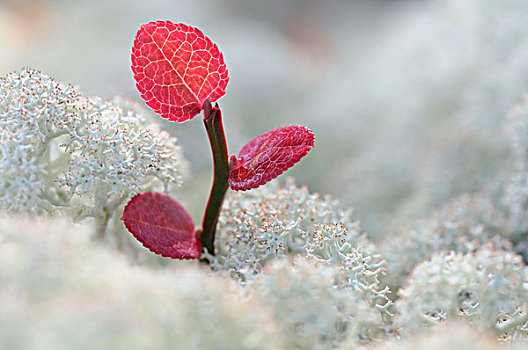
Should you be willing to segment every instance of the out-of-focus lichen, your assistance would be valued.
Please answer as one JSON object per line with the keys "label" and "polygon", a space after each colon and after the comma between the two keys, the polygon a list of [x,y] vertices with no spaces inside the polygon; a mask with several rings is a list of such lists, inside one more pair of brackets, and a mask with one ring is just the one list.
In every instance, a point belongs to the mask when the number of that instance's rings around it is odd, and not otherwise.
{"label": "out-of-focus lichen", "polygon": [[[247,289],[252,293],[256,293],[271,307],[284,341],[290,347],[313,349],[333,348],[345,342],[357,344],[383,339],[392,331],[389,320],[390,312],[380,312],[378,304],[371,302],[363,289],[350,285],[358,281],[343,280],[343,270],[337,265],[324,263],[298,255],[294,257],[281,256],[269,262],[264,268],[262,273]],[[378,295],[377,302],[384,298],[383,291]],[[388,308],[390,302],[384,307]]]}
{"label": "out-of-focus lichen", "polygon": [[[453,322],[453,323],[422,332],[411,337],[397,341],[384,342],[368,348],[360,348],[363,350],[369,349],[380,350],[421,350],[425,349],[432,350],[497,350],[502,346],[492,334],[479,331],[475,328],[461,322]],[[515,346],[510,349],[517,349]]]}
{"label": "out-of-focus lichen", "polygon": [[368,340],[369,332],[368,326],[382,324],[381,316],[371,308],[367,300],[362,299],[361,295],[352,289],[338,287],[335,282],[339,277],[340,271],[333,266],[322,264],[298,256],[292,259],[285,257],[275,259],[268,264],[261,275],[251,286],[251,291],[258,294],[271,308],[274,312],[276,321],[282,334],[282,338],[288,348],[317,349],[322,349],[335,347],[347,337],[353,338],[356,343],[360,338]]}
{"label": "out-of-focus lichen", "polygon": [[524,254],[526,259],[528,259],[528,244],[527,242],[528,222],[528,136],[528,96],[510,112],[505,119],[503,125],[504,133],[509,142],[511,157],[511,169],[505,181],[502,202],[507,220],[505,227],[505,231],[510,239],[514,242],[517,251]]}
{"label": "out-of-focus lichen", "polygon": [[0,310],[0,348],[11,349],[106,349],[110,348],[143,349],[276,349],[283,348],[275,322],[267,307],[256,297],[245,295],[231,279],[214,274],[206,267],[188,263],[161,270],[135,266],[121,254],[89,239],[90,224],[73,224],[62,218],[33,218],[26,215],[0,219],[0,299],[2,303]]}
{"label": "out-of-focus lichen", "polygon": [[499,336],[515,338],[526,335],[528,316],[527,310],[528,290],[528,268],[524,265],[522,257],[510,251],[483,248],[468,254],[455,253],[434,255],[430,260],[418,264],[399,293],[399,299],[395,302],[399,314],[397,323],[404,332],[414,332],[425,326],[462,319],[466,319],[479,328],[494,332]]}
{"label": "out-of-focus lichen", "polygon": [[[447,0],[422,2],[410,7],[403,6],[381,34],[380,43],[362,57],[348,74],[337,64],[335,79],[329,79],[319,94],[318,104],[305,103],[306,112],[322,130],[317,134],[320,139],[326,138],[331,147],[318,154],[320,167],[325,176],[317,176],[326,190],[339,195],[343,202],[353,204],[367,231],[376,237],[384,235],[388,227],[394,227],[405,218],[429,215],[431,210],[464,193],[480,191],[507,165],[507,146],[499,131],[505,114],[528,90],[528,56],[527,23],[521,19],[528,15],[528,2],[521,0]],[[341,159],[332,160],[337,149],[346,149]],[[319,115],[332,115],[334,123],[330,123]],[[350,57],[357,48],[350,46],[346,54]],[[335,104],[336,99],[344,104]]]}
{"label": "out-of-focus lichen", "polygon": [[501,227],[504,222],[504,217],[489,197],[483,194],[467,194],[458,197],[437,209],[430,218],[408,223],[409,229],[404,229],[392,240],[382,242],[382,252],[387,262],[387,267],[390,272],[384,276],[383,281],[389,285],[393,290],[397,290],[407,278],[416,265],[423,261],[429,260],[433,254],[454,252],[466,254],[485,246],[502,249],[512,249],[512,245],[507,239],[503,237]]}

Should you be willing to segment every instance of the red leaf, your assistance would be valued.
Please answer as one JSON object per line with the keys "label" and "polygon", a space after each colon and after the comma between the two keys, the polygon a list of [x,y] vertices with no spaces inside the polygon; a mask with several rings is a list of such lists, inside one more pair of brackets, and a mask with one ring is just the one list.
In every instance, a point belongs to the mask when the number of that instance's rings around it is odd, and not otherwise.
{"label": "red leaf", "polygon": [[299,125],[290,125],[272,130],[255,138],[244,146],[240,152],[236,166],[231,170],[229,178],[229,183],[232,189],[237,190],[247,190],[258,187],[272,180],[290,168],[309,152],[314,145],[315,136],[309,128]]}
{"label": "red leaf", "polygon": [[132,49],[132,69],[138,90],[148,106],[163,117],[173,121],[181,122],[189,120],[196,116],[202,109],[203,103],[208,98],[212,103],[224,95],[228,80],[228,72],[221,53],[216,45],[198,29],[181,23],[175,24],[169,21],[156,21],[142,25],[136,35]]}
{"label": "red leaf", "polygon": [[195,234],[192,219],[185,209],[176,201],[170,197],[160,193],[150,192],[144,192],[133,197],[126,206],[122,219],[130,232],[147,248],[153,252],[162,256],[177,259],[197,259],[201,256],[202,244]]}

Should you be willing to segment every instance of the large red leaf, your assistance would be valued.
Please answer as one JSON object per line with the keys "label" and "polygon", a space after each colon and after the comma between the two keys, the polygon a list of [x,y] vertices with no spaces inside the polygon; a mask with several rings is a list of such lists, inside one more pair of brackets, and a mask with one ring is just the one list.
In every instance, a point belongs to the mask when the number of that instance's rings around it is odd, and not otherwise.
{"label": "large red leaf", "polygon": [[156,21],[142,25],[136,35],[132,49],[132,69],[138,90],[148,106],[163,117],[173,121],[181,122],[189,120],[196,116],[201,111],[204,101],[208,98],[212,103],[223,96],[229,79],[228,72],[221,53],[216,45],[198,29],[181,23],[175,24],[169,21]]}
{"label": "large red leaf", "polygon": [[237,190],[247,190],[258,187],[270,181],[278,176],[291,167],[307,154],[314,145],[315,136],[309,128],[301,125],[290,125],[272,130],[255,138],[245,145],[240,152],[237,163],[230,173],[229,179],[229,183],[232,189]]}
{"label": "large red leaf", "polygon": [[184,208],[176,201],[170,197],[160,193],[150,192],[145,192],[134,196],[126,206],[122,219],[130,232],[147,248],[153,252],[162,256],[177,259],[197,259],[201,256],[202,244],[195,234],[194,225],[190,216]]}

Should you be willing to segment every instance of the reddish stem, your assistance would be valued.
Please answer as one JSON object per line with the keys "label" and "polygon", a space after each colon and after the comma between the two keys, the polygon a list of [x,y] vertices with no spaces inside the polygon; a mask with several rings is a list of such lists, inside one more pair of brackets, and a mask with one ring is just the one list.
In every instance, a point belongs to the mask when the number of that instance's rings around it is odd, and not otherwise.
{"label": "reddish stem", "polygon": [[228,187],[229,169],[229,161],[221,111],[217,103],[213,108],[208,98],[204,103],[203,109],[204,111],[204,124],[207,132],[211,147],[214,165],[214,178],[209,198],[204,213],[202,225],[202,231],[199,236],[204,248],[206,248],[211,255],[214,255],[214,242],[217,223],[223,201]]}

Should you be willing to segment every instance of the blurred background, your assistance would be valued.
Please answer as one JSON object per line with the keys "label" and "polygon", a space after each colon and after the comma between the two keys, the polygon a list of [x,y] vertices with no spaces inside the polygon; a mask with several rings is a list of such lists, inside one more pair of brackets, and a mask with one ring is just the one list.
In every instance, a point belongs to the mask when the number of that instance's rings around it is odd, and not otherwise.
{"label": "blurred background", "polygon": [[[87,1],[47,0],[0,0],[0,75],[31,66],[61,81],[79,86],[84,94],[101,96],[124,95],[139,99],[130,68],[130,49],[139,24],[158,19],[182,22],[198,27],[220,46],[231,74],[226,95],[219,102],[223,111],[230,152],[235,154],[250,139],[273,128],[294,123],[306,124],[316,132],[316,146],[302,162],[288,173],[313,192],[328,193],[341,200],[345,207],[352,207],[368,233],[375,239],[394,231],[404,220],[429,213],[433,208],[462,193],[479,191],[493,182],[509,162],[507,144],[501,128],[503,119],[528,91],[528,0],[392,0],[337,1],[293,0],[250,1],[244,0],[185,1],[171,0],[93,0]],[[211,179],[211,155],[200,117],[178,126],[152,117],[178,139],[191,166],[191,173],[180,193],[180,199],[198,222],[209,191]]]}

